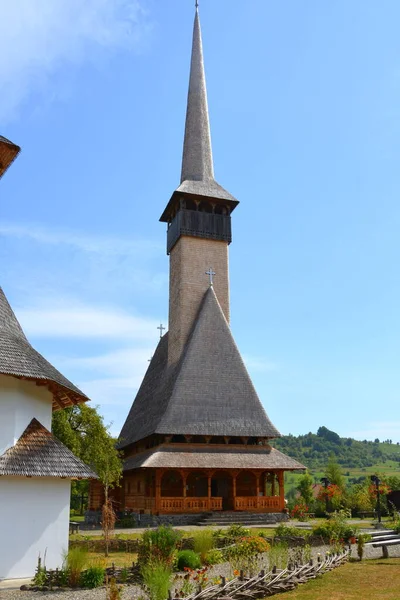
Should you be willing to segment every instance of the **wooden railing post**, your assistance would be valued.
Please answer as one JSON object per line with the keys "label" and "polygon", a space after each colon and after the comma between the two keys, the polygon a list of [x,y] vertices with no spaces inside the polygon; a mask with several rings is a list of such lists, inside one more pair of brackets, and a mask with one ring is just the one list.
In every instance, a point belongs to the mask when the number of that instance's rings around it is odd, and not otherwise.
{"label": "wooden railing post", "polygon": [[237,473],[233,473],[232,476],[232,484],[233,502],[233,507],[235,511],[236,509],[236,481]]}
{"label": "wooden railing post", "polygon": [[212,474],[208,473],[207,477],[208,487],[208,497],[207,506],[207,510],[210,511],[211,507],[211,488]]}
{"label": "wooden railing post", "polygon": [[256,508],[259,509],[260,507],[260,500],[259,496],[260,486],[260,474],[258,473],[256,473],[256,499],[257,497],[256,504]]}
{"label": "wooden railing post", "polygon": [[285,507],[284,488],[284,472],[279,470],[278,475],[279,488],[280,504],[280,510],[283,510]]}
{"label": "wooden railing post", "polygon": [[156,469],[156,478],[155,482],[156,488],[155,493],[156,491],[155,498],[155,512],[157,512],[160,510],[161,492],[161,481],[162,473],[160,469]]}

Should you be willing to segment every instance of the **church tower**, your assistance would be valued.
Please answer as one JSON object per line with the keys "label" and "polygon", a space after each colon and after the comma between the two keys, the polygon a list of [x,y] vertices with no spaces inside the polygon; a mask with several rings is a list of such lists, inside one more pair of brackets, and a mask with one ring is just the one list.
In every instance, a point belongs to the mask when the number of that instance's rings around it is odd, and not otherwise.
{"label": "church tower", "polygon": [[231,241],[231,213],[239,202],[215,181],[212,150],[201,32],[198,8],[196,7],[194,27],[184,141],[182,161],[181,182],[169,201],[160,220],[168,223],[167,244],[167,252],[170,256],[169,335],[168,359],[170,364],[174,364],[179,360],[209,281],[206,272],[210,268],[215,271],[214,290],[228,323],[230,314],[229,302],[228,246]]}
{"label": "church tower", "polygon": [[[280,435],[266,414],[241,357],[230,330],[228,247],[231,242],[231,214],[239,202],[215,180],[214,173],[199,13],[196,6],[180,185],[173,193],[160,219],[168,224],[167,249],[170,259],[169,330],[160,340],[120,434],[120,448],[125,455],[123,488],[113,497],[125,510],[152,515],[179,514],[181,525],[183,515],[230,510],[269,513],[276,521],[284,515],[284,491],[283,474],[285,470],[304,469],[303,465],[279,452],[269,442]],[[92,484],[90,501],[91,509],[101,506],[102,491],[98,484]]]}

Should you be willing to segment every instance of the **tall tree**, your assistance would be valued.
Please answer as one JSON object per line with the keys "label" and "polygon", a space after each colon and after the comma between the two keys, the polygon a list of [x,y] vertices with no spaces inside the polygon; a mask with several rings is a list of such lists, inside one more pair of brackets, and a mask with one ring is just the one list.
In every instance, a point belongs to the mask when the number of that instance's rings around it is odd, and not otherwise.
{"label": "tall tree", "polygon": [[[109,489],[118,485],[122,474],[122,462],[120,454],[116,448],[116,440],[109,434],[109,427],[104,424],[102,416],[98,413],[96,408],[81,404],[53,413],[52,432],[61,441],[84,462],[89,465],[95,470],[105,487],[107,499]],[[87,483],[76,482],[75,489],[87,489]]]}
{"label": "tall tree", "polygon": [[301,497],[309,508],[312,506],[314,500],[313,489],[313,478],[308,471],[299,478],[298,484],[296,488],[299,493]]}

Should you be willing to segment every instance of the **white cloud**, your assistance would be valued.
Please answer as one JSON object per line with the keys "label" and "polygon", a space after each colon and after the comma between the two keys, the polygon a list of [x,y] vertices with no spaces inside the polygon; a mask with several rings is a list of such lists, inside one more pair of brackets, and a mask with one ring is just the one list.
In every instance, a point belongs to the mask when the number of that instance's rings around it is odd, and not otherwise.
{"label": "white cloud", "polygon": [[91,339],[95,338],[110,339],[121,339],[138,340],[151,342],[155,338],[158,322],[151,319],[132,315],[120,310],[81,305],[73,307],[44,307],[21,309],[15,311],[18,319],[29,337],[34,336],[38,338],[82,338]]}
{"label": "white cloud", "polygon": [[136,240],[110,237],[106,236],[93,236],[72,230],[59,230],[52,228],[51,231],[39,226],[23,224],[4,223],[0,225],[0,235],[7,237],[21,239],[25,238],[36,242],[40,244],[69,246],[88,253],[116,256],[120,255],[124,256],[133,254],[144,253],[148,256],[151,253],[160,252],[163,248],[161,243],[148,240]]}
{"label": "white cloud", "polygon": [[0,119],[4,120],[14,115],[16,110],[31,93],[46,90],[46,96],[55,94],[51,84],[52,77],[66,64],[78,64],[89,61],[99,49],[131,48],[139,44],[148,27],[142,2],[137,0],[1,0],[0,35],[0,87],[5,93],[0,94]]}

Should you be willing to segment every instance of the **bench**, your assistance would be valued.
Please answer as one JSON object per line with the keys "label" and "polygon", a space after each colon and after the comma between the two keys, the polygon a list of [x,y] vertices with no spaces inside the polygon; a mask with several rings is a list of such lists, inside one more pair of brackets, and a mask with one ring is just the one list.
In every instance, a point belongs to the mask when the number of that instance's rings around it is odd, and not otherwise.
{"label": "bench", "polygon": [[359,510],[358,515],[361,519],[363,519],[367,517],[371,518],[375,518],[377,515],[376,516],[376,511],[360,511]]}
{"label": "bench", "polygon": [[70,534],[74,534],[75,533],[79,534],[79,522],[70,521],[69,524],[69,530]]}

